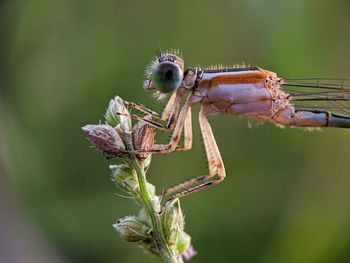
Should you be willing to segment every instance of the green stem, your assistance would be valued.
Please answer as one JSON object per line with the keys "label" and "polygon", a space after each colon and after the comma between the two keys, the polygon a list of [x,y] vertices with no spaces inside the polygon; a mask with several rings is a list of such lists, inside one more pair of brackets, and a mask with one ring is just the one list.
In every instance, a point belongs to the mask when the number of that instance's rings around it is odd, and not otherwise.
{"label": "green stem", "polygon": [[[140,197],[143,204],[151,220],[152,226],[152,230],[159,255],[160,255],[165,263],[181,263],[181,261],[179,262],[168,246],[164,237],[161,219],[160,215],[155,206],[147,189],[146,184],[147,184],[146,177],[144,169],[140,163],[136,156],[131,156],[129,160],[130,162],[130,166],[134,168],[137,174],[140,191]],[[128,150],[134,151],[133,146],[131,133],[126,132],[124,142]]]}
{"label": "green stem", "polygon": [[146,178],[144,170],[140,164],[139,160],[135,157],[131,157],[131,162],[137,173],[139,183],[140,191],[140,195],[142,202],[143,202],[148,214],[151,219],[152,225],[156,246],[160,255],[166,263],[177,263],[178,261],[169,248],[164,237],[161,221],[160,215],[151,199],[151,197],[147,190],[146,185]]}

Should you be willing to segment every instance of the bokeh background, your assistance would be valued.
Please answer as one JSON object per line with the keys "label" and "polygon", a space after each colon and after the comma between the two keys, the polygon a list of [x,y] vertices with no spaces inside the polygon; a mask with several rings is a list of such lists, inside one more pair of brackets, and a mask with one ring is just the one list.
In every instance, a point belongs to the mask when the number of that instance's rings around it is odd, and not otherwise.
{"label": "bokeh background", "polygon": [[[143,104],[160,111],[165,103],[157,103],[142,87],[144,68],[159,49],[177,48],[182,51],[187,66],[242,63],[256,65],[277,72],[280,76],[293,77],[297,76],[350,77],[350,0],[302,0],[264,1],[252,0],[230,1],[174,1],[8,0],[1,0],[0,6],[0,262],[92,262],[162,262],[159,258],[146,256],[135,245],[123,242],[111,227],[117,218],[136,213],[137,209],[131,201],[114,195],[117,191],[109,180],[108,162],[96,151],[91,149],[80,128],[86,123],[99,123],[110,98],[117,94],[125,99]],[[229,116],[219,116],[210,118],[225,164],[228,177],[221,185],[185,198],[181,201],[187,220],[186,230],[192,235],[194,245],[199,254],[192,262],[350,262],[350,131],[343,129],[326,129],[322,132],[309,132],[299,129],[282,129],[267,125],[249,128],[246,120]],[[148,176],[159,190],[194,176],[205,174],[207,170],[197,119],[198,107],[193,116],[195,137],[193,149],[188,152],[154,157]]]}

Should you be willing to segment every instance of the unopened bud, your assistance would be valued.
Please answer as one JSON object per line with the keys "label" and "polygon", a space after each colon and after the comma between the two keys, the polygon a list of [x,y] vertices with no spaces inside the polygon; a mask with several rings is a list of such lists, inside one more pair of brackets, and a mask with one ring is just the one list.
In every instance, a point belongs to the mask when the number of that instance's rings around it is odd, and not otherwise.
{"label": "unopened bud", "polygon": [[[148,124],[144,122],[140,121],[134,126],[132,135],[133,139],[133,142],[135,150],[147,151],[147,150],[151,149],[154,145],[154,127],[153,127]],[[140,159],[149,159],[147,162],[150,162],[150,159],[151,154],[146,153],[144,154],[139,154],[136,156]],[[149,115],[143,118],[150,120],[151,116]]]}
{"label": "unopened bud", "polygon": [[87,125],[82,128],[86,136],[91,143],[94,147],[100,150],[107,155],[115,156],[123,154],[125,151],[125,146],[120,136],[116,130],[112,127],[108,125]]}
{"label": "unopened bud", "polygon": [[152,156],[150,153],[146,158],[142,160],[143,162],[143,166],[145,171],[147,171],[151,163],[152,157]]}
{"label": "unopened bud", "polygon": [[162,218],[164,231],[166,232],[170,230],[179,228],[181,230],[185,229],[184,228],[184,217],[181,208],[180,204],[179,199],[174,199],[168,204],[162,213]]}
{"label": "unopened bud", "polygon": [[191,236],[185,232],[183,231],[181,231],[179,235],[177,240],[176,247],[179,253],[181,254],[188,250],[191,244]]}
{"label": "unopened bud", "polygon": [[155,185],[152,184],[148,182],[147,181],[146,186],[147,190],[149,194],[152,198],[154,197],[158,197],[156,196],[155,195],[155,189],[156,191]]}
{"label": "unopened bud", "polygon": [[177,227],[175,228],[174,228],[169,231],[164,233],[165,235],[166,240],[169,247],[177,249],[177,247],[178,241],[182,231]]}
{"label": "unopened bud", "polygon": [[159,250],[158,250],[155,242],[153,238],[148,238],[150,239],[142,240],[142,241],[137,243],[138,246],[142,248],[144,252],[151,254],[149,255],[159,256]]}
{"label": "unopened bud", "polygon": [[145,208],[143,207],[142,207],[139,212],[138,215],[138,217],[139,219],[151,224],[151,221],[149,216]]}
{"label": "unopened bud", "polygon": [[[161,211],[161,201],[159,197],[160,196],[155,195],[155,186],[152,190],[152,187],[147,184],[147,187],[148,191],[151,195],[151,199],[154,205],[155,211],[157,212]],[[152,193],[151,191],[153,190],[154,192]]]}
{"label": "unopened bud", "polygon": [[183,214],[181,210],[180,203],[178,199],[176,199],[169,203],[162,213],[162,222],[164,235],[167,242],[169,246],[174,247],[176,248],[177,246],[178,241],[182,232],[183,232],[184,226],[184,218]]}
{"label": "unopened bud", "polygon": [[[119,164],[121,165],[110,165],[109,168],[112,174],[112,179],[119,188],[124,191],[133,195],[138,195],[139,189],[139,184],[136,172],[135,170],[124,164]],[[153,197],[158,197],[156,196],[155,195],[155,186],[152,184],[147,182],[146,185],[148,193]],[[158,198],[158,203],[160,203]]]}
{"label": "unopened bud", "polygon": [[135,170],[130,168],[129,166],[124,164],[119,164],[121,165],[110,165],[109,167],[111,171],[112,175],[112,179],[119,188],[126,192],[134,195],[139,189],[139,184],[137,178],[136,172]]}
{"label": "unopened bud", "polygon": [[136,217],[134,216],[128,216],[126,217],[118,220],[113,226],[120,234],[122,238],[129,242],[135,242],[144,240],[148,238],[150,238],[150,228],[146,224]]}
{"label": "unopened bud", "polygon": [[130,131],[131,129],[131,120],[129,116],[129,113],[123,102],[123,101],[120,97],[116,96],[116,97],[110,100],[109,105],[106,111],[104,116],[105,116],[106,123],[111,126],[114,127],[119,124],[124,131]]}

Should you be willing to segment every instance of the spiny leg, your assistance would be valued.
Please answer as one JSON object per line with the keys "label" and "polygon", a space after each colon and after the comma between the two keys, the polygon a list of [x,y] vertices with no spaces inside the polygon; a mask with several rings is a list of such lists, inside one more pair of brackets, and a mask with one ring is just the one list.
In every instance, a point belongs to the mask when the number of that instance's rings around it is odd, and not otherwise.
{"label": "spiny leg", "polygon": [[211,148],[209,140],[208,142],[208,137],[207,130],[203,128],[202,121],[203,118],[201,116],[203,113],[202,109],[199,116],[200,127],[201,125],[201,131],[207,159],[208,162],[209,174],[205,176],[200,176],[182,183],[166,190],[164,195],[171,195],[185,189],[188,189],[198,184],[199,183],[209,179],[215,176],[216,172],[216,165]]}
{"label": "spiny leg", "polygon": [[178,108],[180,105],[181,97],[176,91],[170,98],[163,111],[160,119],[165,121],[165,120],[169,119],[171,115],[174,108],[174,105],[177,105]]}
{"label": "spiny leg", "polygon": [[190,109],[190,105],[187,101],[184,105],[181,110],[178,118],[171,138],[168,144],[160,144],[154,145],[153,149],[146,151],[155,154],[166,154],[175,151],[181,137],[182,131],[183,130],[186,118],[188,116],[188,112]]}
{"label": "spiny leg", "polygon": [[192,147],[193,138],[192,125],[192,119],[191,108],[189,108],[187,112],[187,114],[184,121],[184,145],[182,146],[177,146],[175,150],[176,151],[186,151],[191,149]]}
{"label": "spiny leg", "polygon": [[[124,104],[127,106],[137,110],[137,111],[144,112],[142,113],[153,115],[151,116],[157,119],[161,119],[161,117],[162,115],[140,104],[138,104],[133,102],[129,102],[125,100],[123,100]],[[169,100],[168,104],[170,102]],[[163,111],[164,113],[164,110]]]}
{"label": "spiny leg", "polygon": [[[217,184],[223,181],[226,175],[224,165],[218,148],[210,125],[206,115],[202,107],[200,112],[199,119],[201,129],[208,162],[209,170],[209,174],[205,176],[201,176],[190,180],[169,189],[165,191],[165,195],[171,195],[168,202],[176,198],[179,198],[204,189]],[[215,179],[211,179],[217,174],[218,177]],[[200,183],[204,181],[204,183]]]}
{"label": "spiny leg", "polygon": [[169,130],[173,129],[177,118],[180,107],[181,97],[183,97],[177,93],[179,92],[174,92],[171,96],[167,104],[162,113],[163,114],[160,114],[142,105],[133,102],[129,102],[124,100],[125,105],[126,105],[139,111],[147,114],[159,120],[164,121],[168,120],[167,124],[165,125],[162,124],[157,122],[146,119],[135,114],[133,114],[127,115],[130,117],[139,121],[143,121],[150,124],[152,126],[158,128],[162,130]]}
{"label": "spiny leg", "polygon": [[178,96],[177,92],[174,92],[171,96],[164,109],[162,113],[160,114],[144,106],[133,102],[123,101],[125,105],[135,109],[139,111],[147,114],[151,114],[154,118],[165,121],[166,120],[168,119],[171,114],[173,107],[174,104]]}
{"label": "spiny leg", "polygon": [[191,149],[192,147],[193,138],[192,127],[192,120],[191,118],[192,116],[190,107],[184,109],[187,110],[184,120],[182,120],[182,116],[179,118],[178,122],[183,122],[184,138],[184,145],[182,146],[178,146],[179,140],[182,134],[182,129],[183,128],[179,127],[180,130],[178,130],[174,129],[174,132],[170,141],[168,144],[154,144],[151,149],[148,149],[144,151],[140,150],[135,152],[136,153],[143,153],[162,154],[169,153],[163,150],[165,149],[172,148],[169,152],[174,151],[186,151]]}
{"label": "spiny leg", "polygon": [[139,116],[135,114],[130,114],[116,113],[119,115],[126,115],[133,119],[144,122],[155,128],[165,131],[173,130],[177,121],[180,109],[181,96],[176,93],[174,93],[171,97],[164,110],[161,115],[141,105],[131,102],[124,101],[125,104],[130,106],[151,116],[161,120],[168,120],[167,124],[165,125],[161,123]]}
{"label": "spiny leg", "polygon": [[[189,111],[191,106],[189,102],[188,101],[189,97],[188,96],[187,100],[181,109],[179,116],[177,119],[175,127],[171,138],[168,144],[157,144],[153,145],[153,147],[144,151],[143,150],[139,150],[129,153],[136,154],[144,153],[159,154],[166,154],[175,151],[178,145],[179,141],[181,137],[182,131],[184,127],[185,121],[188,125],[188,121],[187,122],[186,119],[190,119],[191,115],[188,114],[188,110]],[[189,147],[192,143],[191,135],[189,139],[187,135],[187,137],[186,141],[187,145],[185,146]],[[183,149],[180,146],[179,150]],[[185,132],[188,134],[191,132]]]}

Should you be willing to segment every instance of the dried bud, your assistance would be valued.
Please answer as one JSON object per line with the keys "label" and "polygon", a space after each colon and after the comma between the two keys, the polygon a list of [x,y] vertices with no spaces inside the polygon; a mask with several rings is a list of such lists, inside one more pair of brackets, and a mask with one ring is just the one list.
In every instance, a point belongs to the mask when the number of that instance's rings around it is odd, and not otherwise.
{"label": "dried bud", "polygon": [[122,165],[110,165],[109,167],[112,173],[112,179],[119,188],[124,191],[128,193],[133,195],[137,193],[139,189],[139,184],[137,178],[136,171],[128,166],[124,164],[120,164]]}
{"label": "dried bud", "polygon": [[112,127],[108,125],[87,125],[82,128],[86,136],[93,146],[109,156],[115,156],[123,154],[125,151],[125,146],[117,131]]}
{"label": "dried bud", "polygon": [[115,98],[111,99],[108,107],[104,116],[107,124],[113,127],[115,127],[119,123],[123,131],[130,131],[131,129],[131,120],[129,116],[129,113],[123,102],[123,101],[120,97],[116,96]]}
{"label": "dried bud", "polygon": [[[144,150],[146,151],[152,148],[154,144],[154,127],[153,127],[148,124],[144,122],[140,121],[134,126],[132,134],[133,140],[133,142],[135,150]],[[140,159],[150,159],[151,154],[139,154],[136,156]],[[149,115],[144,118],[150,120],[151,116]],[[146,161],[150,163],[150,160]]]}
{"label": "dried bud", "polygon": [[197,255],[197,251],[195,251],[192,245],[190,245],[187,250],[183,253],[181,255],[183,260],[188,261],[192,259],[193,257]]}
{"label": "dried bud", "polygon": [[113,226],[120,234],[122,238],[129,242],[136,242],[144,240],[150,238],[150,228],[146,224],[136,217],[134,216],[128,216],[126,217],[118,220]]}

